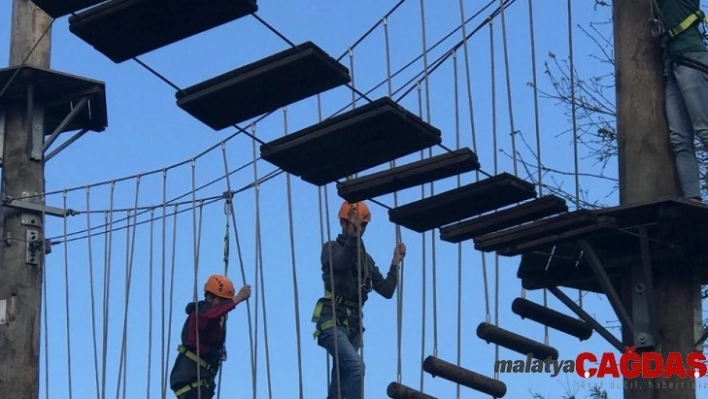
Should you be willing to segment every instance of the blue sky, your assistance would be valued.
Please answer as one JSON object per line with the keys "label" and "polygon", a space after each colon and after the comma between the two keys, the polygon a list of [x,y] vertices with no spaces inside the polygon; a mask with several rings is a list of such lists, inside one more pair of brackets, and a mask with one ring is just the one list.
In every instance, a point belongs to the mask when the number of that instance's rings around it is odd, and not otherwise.
{"label": "blue sky", "polygon": [[[230,138],[233,128],[215,132],[177,107],[173,89],[132,60],[117,65],[69,32],[66,17],[53,23],[52,68],[107,83],[109,127],[101,134],[90,133],[46,164],[47,204],[77,210],[80,214],[66,219],[67,245],[63,220],[49,219],[47,236],[58,241],[46,263],[46,321],[42,333],[42,397],[67,398],[81,398],[99,397],[96,387],[108,397],[160,397],[162,372],[171,368],[186,306],[209,274],[224,272],[223,242],[226,225],[223,200],[204,205],[200,224],[191,210],[178,214],[176,228],[170,215],[163,226],[163,189],[168,199],[184,195],[179,210],[221,194],[228,186],[223,179],[191,196],[191,190],[224,175],[224,153],[229,171],[248,165],[228,178],[232,189],[240,189],[277,168],[262,160],[249,164],[260,151],[245,134]],[[325,397],[327,374],[325,351],[312,340],[311,310],[322,291],[319,258],[322,240],[339,232],[335,214],[340,202],[333,185],[326,186],[329,214],[320,203],[325,191],[293,177],[289,193],[285,173],[259,185],[259,201],[253,188],[240,192],[234,199],[240,250],[239,254],[231,221],[229,274],[240,286],[242,269],[254,290],[248,306],[240,306],[229,316],[228,358],[222,370],[221,393],[227,397],[253,398],[249,320],[256,343],[256,398],[298,398],[298,353],[302,360],[302,388],[306,398]],[[402,237],[408,248],[403,280],[401,361],[402,383],[420,390],[422,357],[433,354],[454,363],[460,349],[462,366],[492,377],[496,348],[476,338],[476,326],[488,316],[502,327],[544,341],[544,327],[511,313],[511,302],[522,293],[516,274],[519,258],[484,257],[468,241],[460,247],[439,240],[437,231],[423,235],[404,229]],[[429,92],[412,90],[400,103],[415,114],[423,103],[423,116],[442,131],[445,147],[471,146],[474,131],[482,169],[490,174],[515,171],[511,154],[511,122],[535,148],[535,123],[528,2],[516,1],[505,12],[510,87],[508,91],[501,17],[493,22],[493,41],[487,25],[468,42],[475,129],[471,127],[463,51],[429,75]],[[288,48],[288,44],[250,16],[139,57],[144,62],[183,88]],[[312,41],[337,58],[398,2],[393,0],[356,2],[305,0],[297,2],[260,2],[259,16],[296,43]],[[373,295],[365,307],[366,397],[384,397],[387,385],[398,378],[397,302]],[[566,0],[533,3],[538,82],[546,90],[553,89],[542,69],[550,51],[564,59],[569,53]],[[552,169],[574,171],[571,123],[555,100],[539,100],[539,115],[543,163]],[[421,1],[407,0],[388,20],[392,69],[397,70],[422,53]],[[383,28],[381,24],[341,62],[348,67],[353,60],[354,86],[365,92],[387,78]],[[531,397],[529,390],[556,398],[582,381],[575,376],[501,375],[508,388],[507,398]],[[426,1],[424,5],[426,41],[428,48],[461,24],[459,1]],[[369,251],[385,271],[393,249],[395,232],[384,208],[372,203],[373,220],[364,239]],[[561,359],[573,359],[579,352],[611,350],[597,334],[585,342],[550,330],[549,343],[559,349]],[[589,55],[597,49],[576,27],[572,33],[576,66],[583,76],[612,72]],[[287,132],[293,132],[318,122],[317,99],[313,97],[287,107]],[[255,126],[255,134],[266,142],[285,135],[284,113],[278,110]],[[351,104],[351,90],[343,86],[320,96],[324,118]],[[605,204],[616,204],[611,182],[582,176],[580,188]],[[594,11],[592,2],[573,2],[573,25],[608,20],[609,9]],[[605,298],[592,294],[584,297],[583,306],[603,324],[617,325]],[[424,375],[424,391],[440,398],[456,397],[456,384]],[[11,0],[0,0],[0,53],[8,54]],[[137,205],[142,208],[155,207],[152,239],[149,211],[138,216],[138,229],[126,231],[125,215]],[[100,227],[109,213],[115,222],[109,250],[104,233],[86,238],[87,223]],[[391,82],[395,91],[425,67],[421,59]],[[428,55],[430,65],[462,38],[460,30]],[[581,147],[579,170],[590,174],[598,167]],[[400,205],[422,198],[420,187],[398,193]],[[487,1],[464,1],[465,18],[480,10]],[[456,178],[435,182],[435,194],[456,187]],[[574,178],[555,174],[565,191],[575,194]],[[465,26],[468,33],[486,18],[499,1]],[[526,161],[535,163],[528,149],[517,139],[516,145]],[[498,359],[518,359],[520,355],[499,347]],[[459,398],[486,397],[464,387]],[[386,83],[368,96],[373,99],[387,95]],[[526,296],[540,304],[543,292],[533,291]],[[121,343],[126,340],[125,366],[121,369]],[[550,296],[549,306],[571,314]],[[475,181],[475,173],[462,176],[462,185]],[[296,339],[296,309],[299,313],[300,346]],[[419,159],[419,153],[399,160],[399,164]],[[392,194],[377,199],[393,207]],[[623,393],[605,384],[613,399]],[[616,165],[612,162],[606,174],[616,177]],[[518,163],[518,175],[527,179],[526,169]],[[455,83],[458,89],[459,109],[455,109]],[[485,295],[483,258],[489,295]],[[289,223],[289,199],[292,205],[292,227]],[[458,335],[458,301],[462,307]],[[165,175],[159,171],[177,163]],[[494,153],[495,135],[500,151]],[[115,185],[98,183],[119,180]]]}

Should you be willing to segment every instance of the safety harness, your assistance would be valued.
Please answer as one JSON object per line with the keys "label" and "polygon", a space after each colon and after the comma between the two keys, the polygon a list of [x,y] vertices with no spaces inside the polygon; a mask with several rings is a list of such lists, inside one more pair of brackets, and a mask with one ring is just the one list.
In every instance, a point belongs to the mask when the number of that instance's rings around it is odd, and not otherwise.
{"label": "safety harness", "polygon": [[[682,33],[698,22],[708,26],[708,18],[702,10],[699,10],[690,14],[682,21],[677,25],[669,29],[665,29],[663,22],[657,19],[651,19],[651,24],[652,32],[654,36],[663,40],[664,47],[667,42],[674,39]],[[708,66],[702,63],[684,56],[669,55],[669,58],[677,63],[700,71],[708,74]],[[708,44],[708,39],[703,31],[704,43]],[[669,72],[665,70],[664,72],[665,76]]]}
{"label": "safety harness", "polygon": [[337,318],[338,320],[336,309],[332,310],[333,314],[331,319],[320,324],[318,323],[321,316],[322,309],[325,303],[331,303],[333,295],[330,291],[325,290],[325,295],[317,301],[312,318],[312,322],[316,323],[316,330],[313,334],[314,338],[316,338],[320,335],[322,331],[335,326],[339,324],[349,330],[349,319],[353,313],[353,309],[358,309],[358,304],[359,303],[347,300],[339,296],[334,296],[334,302],[338,305],[343,305],[346,311],[346,316],[342,322],[338,323]]}
{"label": "safety harness", "polygon": [[[214,365],[197,356],[198,355],[183,345],[179,345],[177,348],[177,351],[200,366],[203,369],[213,375],[215,374],[216,368]],[[178,397],[188,392],[201,386],[205,386],[207,389],[211,386],[209,379],[200,379],[199,381],[191,383],[175,391],[175,395]]]}

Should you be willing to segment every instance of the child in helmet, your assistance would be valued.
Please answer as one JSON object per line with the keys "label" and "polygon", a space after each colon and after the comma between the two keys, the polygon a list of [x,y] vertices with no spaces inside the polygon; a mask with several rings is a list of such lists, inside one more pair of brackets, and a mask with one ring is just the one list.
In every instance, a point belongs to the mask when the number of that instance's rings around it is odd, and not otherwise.
{"label": "child in helmet", "polygon": [[[365,250],[362,238],[367,225],[371,220],[371,214],[365,202],[353,203],[344,202],[340,209],[339,216],[342,232],[335,241],[325,243],[321,254],[322,274],[326,295],[318,300],[313,317],[313,322],[317,322],[315,336],[318,340],[318,345],[326,349],[334,360],[331,383],[328,392],[328,399],[342,398],[351,399],[362,399],[362,382],[364,371],[364,364],[357,351],[362,345],[362,336],[363,328],[360,324],[363,305],[372,290],[388,299],[392,298],[397,285],[398,265],[405,256],[406,246],[402,243],[396,245],[388,274],[384,277],[370,255]],[[338,374],[340,379],[338,384],[337,378]]]}
{"label": "child in helmet", "polygon": [[[234,309],[238,304],[248,299],[251,293],[251,285],[244,285],[236,295],[233,284],[229,278],[219,275],[211,275],[204,286],[204,300],[189,303],[185,309],[188,316],[183,326],[181,336],[181,344],[178,348],[179,353],[175,361],[170,378],[170,385],[178,399],[211,399],[215,391],[214,379],[225,356],[224,342],[226,337],[225,326],[227,313]],[[197,336],[200,343],[197,347]]]}

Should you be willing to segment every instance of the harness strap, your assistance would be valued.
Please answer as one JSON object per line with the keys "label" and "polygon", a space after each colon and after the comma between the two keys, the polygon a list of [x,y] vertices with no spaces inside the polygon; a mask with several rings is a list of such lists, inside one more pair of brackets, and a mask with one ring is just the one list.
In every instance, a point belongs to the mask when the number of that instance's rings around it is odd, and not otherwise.
{"label": "harness strap", "polygon": [[199,365],[206,370],[211,372],[214,368],[214,366],[204,360],[200,358],[193,352],[189,350],[185,347],[183,345],[179,345],[177,349],[180,353],[184,354],[185,356]]}
{"label": "harness strap", "polygon": [[687,17],[680,23],[676,26],[666,31],[667,36],[672,39],[674,38],[686,30],[696,22],[701,21],[708,23],[708,20],[705,15],[703,11],[699,10],[691,14]]}
{"label": "harness strap", "polygon": [[209,381],[202,379],[197,382],[191,383],[187,385],[176,391],[175,390],[175,395],[178,397],[192,390],[201,386],[205,386],[207,389],[210,386]]}
{"label": "harness strap", "polygon": [[[340,324],[349,330],[349,324],[348,320],[352,313],[352,308],[358,308],[358,303],[344,299],[344,298],[335,295],[334,297],[335,303],[344,305],[346,312],[346,319]],[[324,303],[329,301],[333,298],[333,294],[329,291],[325,289],[325,296],[319,299],[318,300],[315,307],[312,318],[312,322],[316,323],[319,321]],[[337,325],[337,317],[336,312],[334,312],[333,319],[327,320],[316,327],[316,330],[313,334],[314,338],[318,337],[322,331]]]}

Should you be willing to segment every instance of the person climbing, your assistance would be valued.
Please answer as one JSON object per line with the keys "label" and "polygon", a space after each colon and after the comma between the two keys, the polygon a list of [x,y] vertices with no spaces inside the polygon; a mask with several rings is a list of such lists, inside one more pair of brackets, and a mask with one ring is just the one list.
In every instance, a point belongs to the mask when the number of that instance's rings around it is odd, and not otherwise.
{"label": "person climbing", "polygon": [[708,73],[708,50],[704,41],[704,34],[698,29],[706,17],[700,9],[700,0],[655,0],[658,28],[654,32],[662,39],[663,55],[666,76],[665,105],[671,143],[675,157],[676,171],[683,197],[697,201],[702,201],[699,167],[695,151],[695,136],[699,139],[705,149],[708,149]]}
{"label": "person climbing", "polygon": [[370,210],[364,202],[352,203],[344,202],[341,206],[338,217],[343,231],[335,240],[324,243],[321,255],[322,275],[325,291],[324,297],[318,299],[312,319],[316,324],[316,336],[318,345],[326,349],[333,359],[332,376],[328,391],[327,399],[362,399],[362,384],[364,372],[364,364],[357,351],[363,346],[363,338],[360,332],[365,331],[359,321],[363,318],[362,308],[372,290],[387,299],[392,298],[397,285],[399,263],[405,258],[406,249],[405,244],[400,243],[395,246],[389,270],[385,279],[370,255],[366,251],[362,238],[371,219]]}
{"label": "person climbing", "polygon": [[[228,277],[220,275],[211,275],[204,285],[204,300],[188,303],[185,310],[188,315],[181,332],[181,344],[170,375],[170,384],[171,388],[178,399],[211,399],[215,391],[214,379],[222,362],[226,359],[225,347],[227,314],[240,303],[248,299],[251,294],[251,285],[244,285],[236,295],[233,284]],[[197,338],[200,342],[197,350]]]}

